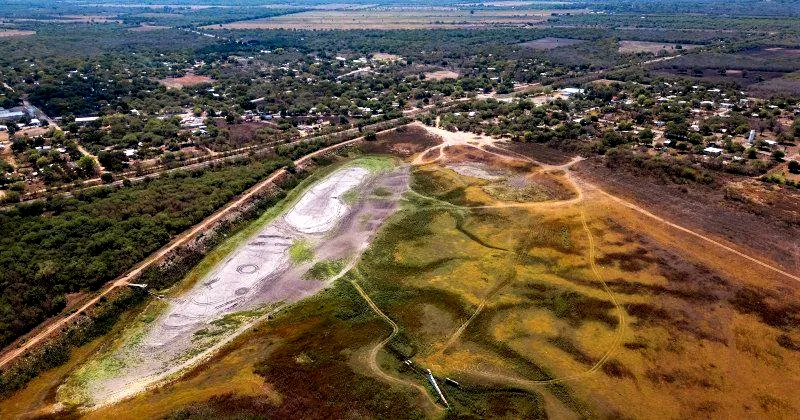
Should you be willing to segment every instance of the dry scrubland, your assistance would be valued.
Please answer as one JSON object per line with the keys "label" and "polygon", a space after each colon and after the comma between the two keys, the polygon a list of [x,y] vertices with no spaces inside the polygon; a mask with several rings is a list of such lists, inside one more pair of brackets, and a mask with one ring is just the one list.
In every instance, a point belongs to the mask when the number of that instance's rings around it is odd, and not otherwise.
{"label": "dry scrubland", "polygon": [[[299,13],[259,19],[234,22],[226,24],[208,26],[207,29],[225,28],[230,29],[319,29],[323,30],[344,29],[416,29],[439,28],[474,27],[505,25],[524,25],[544,22],[553,13],[548,10],[477,10],[472,13],[468,10],[441,8],[414,8],[410,9],[394,8],[376,8],[363,10],[315,10]],[[560,10],[556,12],[582,13],[582,10]]]}
{"label": "dry scrubland", "polygon": [[[563,168],[509,157],[498,143],[487,152],[463,144],[447,146],[412,169],[410,190],[403,197],[401,210],[386,223],[354,270],[323,292],[293,305],[226,346],[212,360],[165,387],[87,414],[93,418],[151,417],[167,415],[212,417],[257,415],[304,417],[439,417],[445,415],[420,371],[429,367],[438,378],[450,377],[462,383],[460,388],[443,384],[453,414],[522,417],[796,417],[800,408],[793,392],[800,384],[800,308],[795,283],[625,207]],[[36,380],[26,389],[0,405],[0,413],[15,414],[47,406],[56,385],[77,364],[73,362]],[[417,125],[362,147],[370,153],[392,153],[409,159],[435,146],[433,138]],[[545,153],[545,161],[565,163],[563,156]],[[84,357],[97,342],[76,351],[73,359]],[[385,196],[387,191],[375,189],[373,196]]]}
{"label": "dry scrubland", "polygon": [[685,50],[689,50],[699,47],[696,45],[691,45],[681,44],[682,49],[676,49],[678,44],[641,41],[635,41],[623,40],[619,42],[619,52],[623,54],[638,53],[643,52],[657,54],[662,51],[665,51],[671,54]]}

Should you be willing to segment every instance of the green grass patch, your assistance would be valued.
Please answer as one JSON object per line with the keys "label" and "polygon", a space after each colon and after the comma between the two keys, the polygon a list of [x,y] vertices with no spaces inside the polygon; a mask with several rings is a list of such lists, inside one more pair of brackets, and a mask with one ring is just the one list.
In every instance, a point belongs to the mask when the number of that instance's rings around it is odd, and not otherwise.
{"label": "green grass patch", "polygon": [[386,188],[382,187],[378,187],[374,189],[373,189],[372,193],[374,196],[383,198],[386,197],[390,197],[392,194],[392,192]]}
{"label": "green grass patch", "polygon": [[67,407],[76,407],[88,403],[90,399],[87,390],[87,386],[90,382],[105,379],[119,374],[126,365],[124,362],[112,354],[107,354],[100,358],[93,360],[89,363],[83,366],[73,375],[57,390],[58,400]]}
{"label": "green grass patch", "polygon": [[356,187],[345,192],[341,197],[344,202],[345,203],[349,205],[355,204],[359,197],[358,189]]}
{"label": "green grass patch", "polygon": [[381,172],[389,170],[396,166],[395,159],[391,157],[387,156],[368,155],[357,158],[345,165],[348,166],[357,166],[362,167],[372,172]]}
{"label": "green grass patch", "polygon": [[323,260],[316,263],[314,265],[304,276],[305,279],[316,280],[328,280],[341,272],[346,267],[346,261],[343,259],[338,259],[334,260]]}
{"label": "green grass patch", "polygon": [[301,239],[294,242],[288,250],[290,258],[294,264],[299,264],[312,260],[314,255],[313,249],[308,241],[303,239]]}

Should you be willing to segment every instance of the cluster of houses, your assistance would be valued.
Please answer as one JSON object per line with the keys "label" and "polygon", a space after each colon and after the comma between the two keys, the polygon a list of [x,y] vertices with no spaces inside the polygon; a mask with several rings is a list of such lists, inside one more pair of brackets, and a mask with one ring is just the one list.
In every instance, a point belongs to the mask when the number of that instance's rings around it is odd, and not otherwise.
{"label": "cluster of houses", "polygon": [[19,129],[27,127],[38,127],[42,125],[42,123],[37,117],[38,109],[32,106],[19,106],[6,109],[7,108],[0,108],[0,131],[8,131],[9,124],[15,124],[15,127]]}

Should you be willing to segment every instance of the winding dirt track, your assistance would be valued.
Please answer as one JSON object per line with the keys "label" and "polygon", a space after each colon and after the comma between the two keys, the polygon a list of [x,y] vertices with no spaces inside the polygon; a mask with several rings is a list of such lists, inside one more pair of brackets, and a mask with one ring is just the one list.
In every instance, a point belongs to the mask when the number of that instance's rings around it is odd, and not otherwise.
{"label": "winding dirt track", "polygon": [[[520,159],[538,164],[544,170],[563,170],[567,178],[573,186],[577,194],[575,198],[559,202],[521,203],[480,206],[459,206],[433,197],[429,197],[412,190],[413,194],[440,203],[441,207],[455,208],[466,211],[483,208],[524,207],[539,207],[563,204],[585,204],[584,188],[594,190],[622,205],[668,226],[694,236],[759,265],[796,281],[800,281],[800,277],[767,263],[752,257],[707,236],[671,222],[619,197],[607,192],[592,184],[575,178],[569,168],[584,159],[576,157],[564,165],[548,165],[510,151],[495,144],[490,145],[517,156],[504,156],[508,159]],[[599,370],[619,346],[622,340],[625,318],[623,309],[602,276],[596,264],[596,247],[594,238],[588,225],[585,210],[581,207],[579,216],[589,244],[588,259],[592,272],[610,298],[616,310],[618,324],[612,344],[598,360],[587,370],[562,377],[544,380],[531,380],[488,372],[471,372],[474,376],[529,389],[578,379],[592,374]],[[444,158],[444,146],[453,143],[453,138],[445,140],[444,144],[433,146],[422,153],[413,161],[418,164],[429,164]],[[455,331],[445,344],[442,351],[454,344],[474,318],[478,315],[485,306],[488,299],[484,299],[470,318]],[[429,151],[439,147],[440,154],[434,159],[424,161],[420,158]],[[461,143],[461,145],[471,147],[495,155],[500,155],[476,145]]]}
{"label": "winding dirt track", "polygon": [[[129,271],[117,279],[108,283],[102,291],[71,314],[56,320],[28,339],[23,345],[4,354],[0,358],[0,368],[31,349],[55,332],[60,330],[83,312],[92,307],[99,301],[117,288],[126,286],[143,271],[158,262],[168,254],[197,236],[200,233],[209,229],[212,225],[249,200],[263,190],[273,184],[275,180],[286,173],[286,169],[282,168],[274,172],[268,177],[248,190],[237,199],[231,202],[189,230],[182,233],[174,238],[166,245],[136,265]],[[332,145],[306,155],[294,161],[295,166],[301,166],[310,159],[341,147],[361,141],[363,137],[354,139]]]}
{"label": "winding dirt track", "polygon": [[[368,364],[371,370],[378,376],[387,382],[392,382],[411,387],[417,390],[424,395],[429,403],[429,407],[438,412],[442,409],[436,402],[426,388],[412,381],[392,376],[383,371],[378,364],[377,359],[378,354],[399,332],[399,326],[381,310],[361,287],[355,279],[349,281],[372,310],[392,327],[392,333],[383,340],[375,345],[370,351],[368,359]],[[360,272],[356,269],[355,273],[360,277]]]}

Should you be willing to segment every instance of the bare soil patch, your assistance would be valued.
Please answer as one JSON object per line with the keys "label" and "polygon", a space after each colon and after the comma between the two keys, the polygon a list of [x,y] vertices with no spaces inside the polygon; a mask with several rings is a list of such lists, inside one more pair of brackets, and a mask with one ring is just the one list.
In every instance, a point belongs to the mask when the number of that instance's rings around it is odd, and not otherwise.
{"label": "bare soil patch", "polygon": [[34,31],[26,30],[4,29],[0,29],[0,38],[4,38],[24,36],[33,35],[37,32]]}
{"label": "bare soil patch", "polygon": [[376,61],[388,61],[388,62],[400,60],[402,59],[402,57],[394,54],[386,53],[373,53],[372,55],[372,59]]}
{"label": "bare soil patch", "polygon": [[192,74],[189,74],[184,76],[176,78],[168,78],[159,80],[159,84],[160,83],[168,88],[176,89],[180,89],[184,87],[189,87],[204,84],[212,83],[213,79],[207,76],[204,76]]}
{"label": "bare soil patch", "polygon": [[429,72],[424,73],[426,79],[437,80],[451,79],[455,79],[459,77],[459,73],[449,70],[441,70],[437,71]]}
{"label": "bare soil patch", "polygon": [[160,30],[169,28],[168,26],[150,25],[142,24],[144,25],[138,26],[140,27],[129,28],[129,31],[134,32],[146,32]]}
{"label": "bare soil patch", "polygon": [[[657,54],[663,51],[665,51],[671,54],[679,52],[683,50],[690,50],[698,47],[697,45],[685,44],[664,43],[643,41],[637,41],[623,40],[619,42],[619,52],[623,54],[631,54],[643,52]],[[676,48],[681,44],[681,49]]]}
{"label": "bare soil patch", "polygon": [[566,38],[546,37],[544,38],[538,39],[518,44],[522,47],[537,50],[548,50],[560,47],[572,46],[586,42],[585,40]]}

